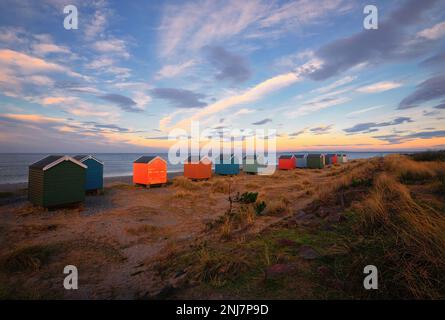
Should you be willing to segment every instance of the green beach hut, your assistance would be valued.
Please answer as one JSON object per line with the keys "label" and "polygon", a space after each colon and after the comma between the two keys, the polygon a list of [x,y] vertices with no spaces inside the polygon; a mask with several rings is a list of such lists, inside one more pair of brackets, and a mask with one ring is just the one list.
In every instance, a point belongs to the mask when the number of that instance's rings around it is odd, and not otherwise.
{"label": "green beach hut", "polygon": [[325,156],[322,154],[308,154],[307,159],[307,166],[308,168],[317,169],[321,169],[325,167]]}
{"label": "green beach hut", "polygon": [[35,205],[46,207],[52,207],[76,203],[83,202],[85,198],[85,187],[87,166],[73,158],[68,156],[58,155],[51,155],[29,166],[28,189],[28,200]]}
{"label": "green beach hut", "polygon": [[267,165],[265,165],[263,159],[256,155],[246,155],[248,156],[244,156],[243,160],[242,167],[243,172],[251,174],[258,174],[261,170],[263,168],[267,168]]}
{"label": "green beach hut", "polygon": [[337,154],[338,163],[346,163],[348,159],[347,160],[347,155],[345,154]]}

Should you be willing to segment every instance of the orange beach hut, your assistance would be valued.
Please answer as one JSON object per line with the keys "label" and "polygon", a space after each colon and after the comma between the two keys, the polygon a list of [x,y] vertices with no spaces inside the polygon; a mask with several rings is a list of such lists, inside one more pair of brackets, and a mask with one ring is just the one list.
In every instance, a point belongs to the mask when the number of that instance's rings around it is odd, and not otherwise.
{"label": "orange beach hut", "polygon": [[278,160],[278,169],[283,170],[290,170],[295,168],[296,164],[296,159],[294,155],[281,155]]}
{"label": "orange beach hut", "polygon": [[133,162],[133,183],[135,184],[148,185],[163,184],[167,182],[167,162],[159,156],[142,156]]}
{"label": "orange beach hut", "polygon": [[189,156],[187,160],[184,163],[184,177],[189,178],[194,180],[209,179],[212,174],[212,164],[211,160],[207,157]]}

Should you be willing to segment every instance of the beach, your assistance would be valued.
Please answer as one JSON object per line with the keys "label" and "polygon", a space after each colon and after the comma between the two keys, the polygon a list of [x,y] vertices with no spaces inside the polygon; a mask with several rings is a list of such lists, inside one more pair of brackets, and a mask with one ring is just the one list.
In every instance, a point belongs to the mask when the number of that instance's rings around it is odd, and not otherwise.
{"label": "beach", "polygon": [[[352,223],[351,212],[358,216],[363,204],[366,215],[372,206],[365,203],[372,193],[373,184],[379,185],[388,179],[382,172],[397,172],[390,159],[374,158],[370,160],[354,160],[342,165],[331,165],[323,169],[278,170],[270,176],[242,174],[235,176],[215,176],[205,181],[191,181],[176,173],[165,186],[147,188],[133,185],[130,176],[105,179],[104,193],[88,195],[84,203],[76,206],[49,210],[33,206],[26,199],[25,185],[9,185],[12,194],[2,198],[0,204],[0,296],[4,298],[37,299],[151,299],[182,298],[211,299],[262,298],[316,299],[348,297],[355,290],[344,287],[342,276],[332,276],[332,268],[345,263],[344,258],[364,236],[355,234],[361,224],[348,231],[341,231]],[[417,198],[440,210],[445,208],[443,201],[435,191],[437,187],[436,171],[444,166],[423,163],[421,169],[432,182],[408,185],[417,194]],[[79,269],[79,290],[64,290],[63,285],[63,267],[72,264]],[[386,193],[406,192],[396,180]],[[404,208],[405,200],[397,202],[403,210],[411,210],[413,203]],[[320,279],[316,276],[319,272],[327,273]],[[403,251],[394,244],[387,247]],[[414,162],[406,161],[411,169]],[[382,255],[368,259],[382,259]],[[436,253],[431,257],[442,257]]]}

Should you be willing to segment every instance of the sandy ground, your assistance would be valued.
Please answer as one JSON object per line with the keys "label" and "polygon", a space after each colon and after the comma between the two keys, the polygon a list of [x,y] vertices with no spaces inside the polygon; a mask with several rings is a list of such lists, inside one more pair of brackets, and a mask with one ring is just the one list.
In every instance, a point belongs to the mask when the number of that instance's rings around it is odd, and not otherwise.
{"label": "sandy ground", "polygon": [[[0,288],[5,296],[32,298],[112,298],[123,299],[146,298],[156,293],[164,284],[158,283],[148,267],[161,254],[173,247],[190,245],[197,239],[206,236],[205,225],[223,215],[229,207],[228,194],[219,187],[230,181],[232,193],[259,192],[259,197],[267,202],[284,198],[290,202],[290,214],[297,212],[313,201],[318,186],[328,181],[330,172],[340,169],[339,165],[321,170],[300,169],[289,171],[277,171],[273,176],[259,176],[242,174],[232,177],[213,176],[209,181],[192,182],[190,186],[176,186],[172,184],[155,188],[144,188],[131,185],[131,177],[108,179],[103,195],[89,195],[81,207],[52,210],[38,209],[28,203],[24,192],[0,205]],[[28,268],[19,268],[9,262],[13,255],[24,250],[37,251],[44,255]],[[68,264],[77,266],[79,273],[79,290],[69,291],[63,289],[63,267]],[[250,232],[258,232],[284,217],[267,214],[256,219]]]}

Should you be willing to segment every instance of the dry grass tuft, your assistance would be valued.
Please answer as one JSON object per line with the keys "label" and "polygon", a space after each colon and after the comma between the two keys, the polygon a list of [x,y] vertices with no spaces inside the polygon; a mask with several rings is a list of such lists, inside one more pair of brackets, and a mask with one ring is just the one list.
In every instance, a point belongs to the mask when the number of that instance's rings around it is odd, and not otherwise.
{"label": "dry grass tuft", "polygon": [[206,247],[202,247],[197,252],[196,256],[197,260],[192,274],[194,274],[196,280],[206,283],[209,283],[216,287],[224,285],[227,281],[229,281],[238,275],[248,270],[251,265],[245,255],[240,253],[234,254],[232,252],[214,251],[211,250]]}
{"label": "dry grass tuft", "polygon": [[431,168],[431,164],[427,163],[414,161],[405,156],[397,155],[392,155],[385,157],[384,162],[385,168],[390,172],[394,174],[401,182],[406,183],[421,183],[429,180],[435,177],[435,171]]}
{"label": "dry grass tuft", "polygon": [[266,208],[267,214],[272,215],[281,215],[289,213],[290,207],[290,201],[285,197],[281,196],[276,199],[274,199],[267,201],[266,202],[267,207]]}
{"label": "dry grass tuft", "polygon": [[173,186],[176,187],[181,188],[186,190],[190,190],[190,191],[199,189],[199,188],[198,184],[194,183],[189,179],[185,177],[181,176],[180,176],[173,178]]}
{"label": "dry grass tuft", "polygon": [[228,193],[230,189],[230,182],[224,179],[217,179],[212,183],[211,188],[212,192],[217,193]]}
{"label": "dry grass tuft", "polygon": [[172,195],[173,200],[174,199],[186,199],[194,196],[194,194],[188,191],[180,190],[176,192]]}
{"label": "dry grass tuft", "polygon": [[[387,292],[396,292],[399,297],[427,298],[439,298],[444,291],[440,292],[440,283],[445,283],[445,221],[445,217],[431,208],[421,206],[413,200],[407,187],[398,182],[394,176],[384,173],[376,178],[374,185],[368,197],[356,208],[360,215],[360,222],[358,231],[373,242],[369,245],[384,252],[373,257],[372,262],[387,273],[385,285]],[[418,172],[428,172],[421,168]],[[367,256],[365,260],[371,260]]]}

